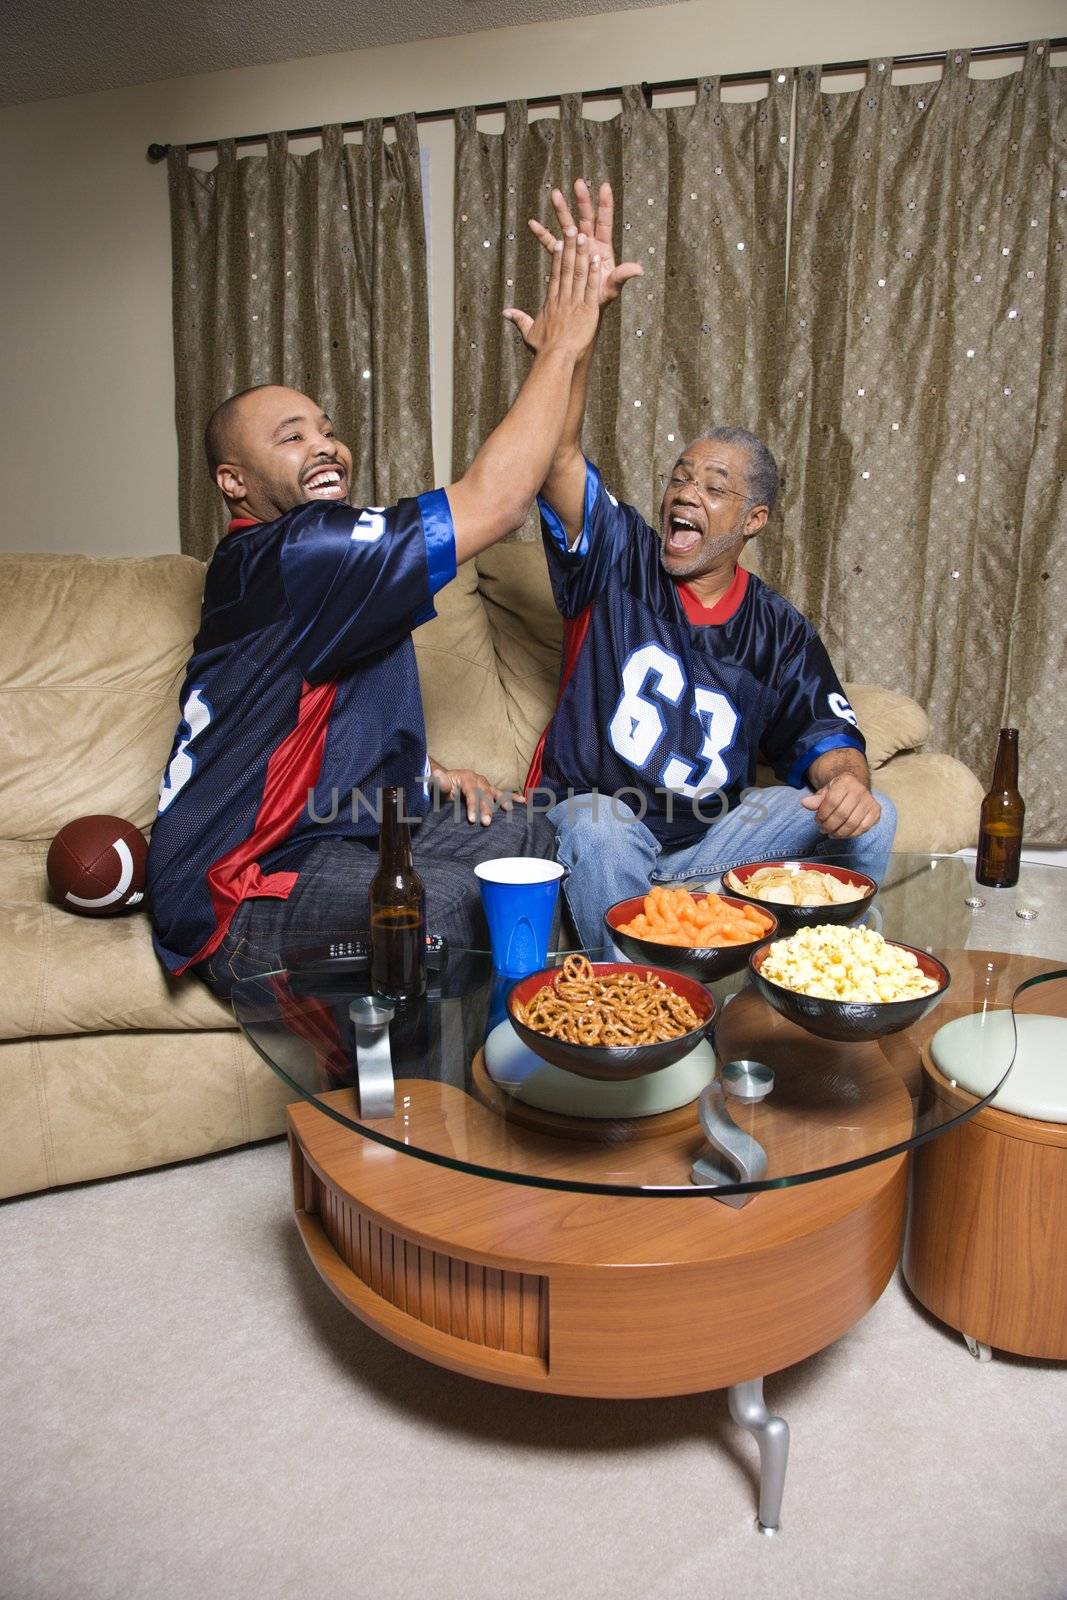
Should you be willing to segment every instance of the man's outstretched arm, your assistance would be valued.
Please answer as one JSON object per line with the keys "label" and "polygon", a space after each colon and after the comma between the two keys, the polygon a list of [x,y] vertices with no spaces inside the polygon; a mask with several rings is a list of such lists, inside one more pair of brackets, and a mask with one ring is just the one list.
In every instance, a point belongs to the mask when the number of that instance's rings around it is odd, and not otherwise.
{"label": "man's outstretched arm", "polygon": [[[585,460],[580,448],[593,350],[591,345],[575,365],[567,410],[559,443],[540,492],[556,512],[572,540],[580,535],[584,517]],[[601,308],[617,299],[626,280],[643,274],[642,265],[632,262],[616,264],[613,246],[614,204],[611,186],[607,183],[600,184],[595,210],[589,188],[582,178],[574,182],[577,217],[576,222],[561,189],[552,190],[552,200],[562,237],[591,238],[593,251],[601,257],[599,300]],[[540,321],[515,308],[507,308],[503,314],[518,327],[526,343],[534,350],[539,349]],[[555,252],[558,242],[552,233],[534,218],[528,226],[548,253]]]}
{"label": "man's outstretched arm", "polygon": [[534,361],[508,413],[484,443],[464,475],[446,489],[453,521],[457,562],[465,561],[520,525],[550,469],[562,435],[576,364],[591,348],[599,316],[600,255],[585,236],[579,241],[576,231],[554,246],[552,271],[544,304],[538,316],[540,338]]}

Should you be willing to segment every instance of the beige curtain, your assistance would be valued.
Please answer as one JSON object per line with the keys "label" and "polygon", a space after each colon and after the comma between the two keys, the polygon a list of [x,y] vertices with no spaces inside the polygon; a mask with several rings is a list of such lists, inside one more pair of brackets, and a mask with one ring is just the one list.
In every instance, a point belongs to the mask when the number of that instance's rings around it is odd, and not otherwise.
{"label": "beige curtain", "polygon": [[[462,472],[517,390],[529,360],[520,339],[500,313],[508,303],[534,312],[541,301],[546,260],[526,226],[529,216],[554,221],[549,190],[561,183],[570,196],[575,176],[614,185],[618,258],[640,260],[646,276],[629,284],[601,328],[584,444],[614,490],[651,515],[659,501],[662,479],[684,440],[717,423],[740,421],[775,438],[775,412],[783,357],[785,232],[791,73],[771,73],[768,97],[757,102],[723,104],[717,78],[700,80],[694,105],[668,110],[648,109],[639,88],[625,89],[621,113],[608,121],[583,118],[580,98],[562,96],[560,119],[529,122],[525,101],[508,104],[503,134],[479,132],[473,108],[456,113],[456,285],[454,471]],[[536,517],[522,532],[534,537]]]}
{"label": "beige curtain", "polygon": [[[1002,723],[1019,723],[1030,839],[1067,838],[1065,676],[1067,416],[1064,245],[1067,194],[1065,70],[1050,68],[1047,43],[1030,45],[1020,73],[993,80],[971,80],[967,51],[950,51],[941,82],[892,86],[890,59],[872,61],[862,91],[823,94],[818,67],[771,72],[767,100],[721,105],[716,79],[701,80],[693,108],[649,111],[638,89],[626,90],[622,114],[607,122],[584,119],[577,97],[562,97],[560,119],[529,123],[524,102],[509,104],[502,136],[478,131],[473,110],[457,113],[456,286],[454,469],[461,472],[514,393],[528,359],[501,307],[537,308],[544,268],[525,218],[551,219],[550,187],[606,177],[616,186],[619,253],[646,266],[602,328],[585,443],[617,491],[650,513],[679,444],[714,422],[740,423],[764,435],[785,469],[781,511],[746,559],[817,623],[843,676],[909,692],[930,711],[932,748],[952,752],[985,777]],[[788,297],[783,291],[793,77],[797,95]]]}
{"label": "beige curtain", "polygon": [[174,275],[175,402],[179,449],[179,500],[182,550],[207,559],[225,526],[225,506],[206,472],[202,444],[204,426],[216,404],[231,393],[259,382],[279,382],[309,393],[324,405],[353,454],[354,500],[379,505],[432,487],[426,255],[417,128],[411,115],[396,118],[396,142],[386,142],[380,120],[364,123],[362,144],[345,144],[339,124],[323,129],[322,148],[302,157],[291,154],[283,134],[271,135],[266,156],[237,159],[232,140],[219,144],[217,166],[209,172],[192,167],[182,146],[169,152]]}
{"label": "beige curtain", "polygon": [[1067,609],[1067,304],[1063,255],[1067,204],[1065,71],[1050,69],[1047,45],[1035,43],[1018,74],[981,82],[969,77],[967,51],[949,51],[941,82],[892,86],[890,60],[871,61],[865,88],[854,93],[822,93],[817,67],[799,72],[788,320],[789,373],[783,386],[782,435],[788,472],[782,538],[764,551],[766,575],[816,622],[842,675],[903,690],[929,708],[932,748],[954,752],[987,779],[1001,724],[1019,724],[1028,836],[1035,841],[1067,838],[1064,614]]}

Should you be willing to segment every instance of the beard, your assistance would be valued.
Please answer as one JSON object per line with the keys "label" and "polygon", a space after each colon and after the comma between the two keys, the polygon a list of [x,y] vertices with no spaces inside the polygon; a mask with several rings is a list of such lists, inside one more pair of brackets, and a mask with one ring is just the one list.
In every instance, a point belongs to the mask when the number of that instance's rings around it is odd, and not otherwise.
{"label": "beard", "polygon": [[704,535],[698,545],[681,556],[668,557],[665,542],[661,539],[660,560],[664,570],[673,581],[685,581],[703,576],[709,570],[743,538],[741,529],[747,508],[734,529],[721,533]]}

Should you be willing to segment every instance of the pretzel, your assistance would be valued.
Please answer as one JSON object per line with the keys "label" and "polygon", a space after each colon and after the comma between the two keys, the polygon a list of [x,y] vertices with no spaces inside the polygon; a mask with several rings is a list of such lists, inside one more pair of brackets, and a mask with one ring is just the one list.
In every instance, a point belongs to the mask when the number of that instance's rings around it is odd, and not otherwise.
{"label": "pretzel", "polygon": [[534,1031],[565,1042],[587,1046],[627,1047],[667,1041],[699,1028],[702,1020],[688,1001],[660,979],[639,977],[637,973],[617,973],[598,979],[591,963],[584,955],[568,955],[554,981],[541,987],[527,1004],[515,1003],[515,1018]]}

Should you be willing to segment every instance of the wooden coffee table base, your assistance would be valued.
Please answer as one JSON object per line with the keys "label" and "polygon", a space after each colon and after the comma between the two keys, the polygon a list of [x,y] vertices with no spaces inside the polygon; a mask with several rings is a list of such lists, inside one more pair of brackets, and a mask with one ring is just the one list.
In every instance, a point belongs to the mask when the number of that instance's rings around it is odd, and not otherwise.
{"label": "wooden coffee table base", "polygon": [[[552,1393],[619,1398],[665,1396],[725,1387],[784,1368],[831,1344],[866,1312],[883,1291],[898,1258],[904,1218],[905,1158],[898,1157],[841,1177],[759,1195],[741,1212],[707,1199],[603,1197],[563,1193],[471,1176],[387,1149],[353,1134],[305,1102],[289,1107],[296,1218],[307,1249],[330,1289],[363,1321],[407,1350],[469,1376]],[[398,1084],[398,1093],[460,1094],[447,1086],[414,1081]]]}
{"label": "wooden coffee table base", "polygon": [[[365,1323],[403,1348],[454,1371],[498,1383],[559,1394],[621,1398],[675,1395],[729,1387],[732,1414],[758,1441],[763,1465],[759,1526],[777,1528],[789,1430],[762,1405],[762,1378],[827,1346],[857,1321],[882,1293],[899,1255],[905,1211],[905,1158],[897,1157],[840,1177],[758,1195],[741,1211],[707,1198],[597,1196],[547,1190],[458,1172],[359,1137],[307,1102],[288,1108],[295,1210],[302,1237],[316,1268],[339,1299]],[[397,1083],[397,1104],[417,1113],[420,1129],[435,1115],[465,1131],[460,1158],[491,1160],[504,1125],[486,1108],[485,1151],[470,1150],[471,1105],[458,1115],[459,1090],[447,1084],[412,1080]],[[699,1131],[677,1132],[680,1164],[701,1144]],[[352,1092],[344,1089],[322,1098],[355,1117]]]}

